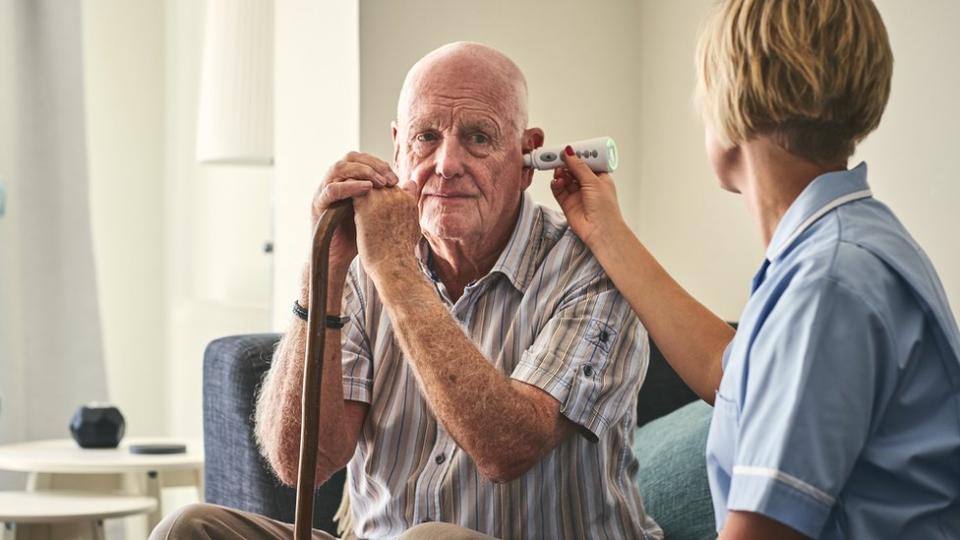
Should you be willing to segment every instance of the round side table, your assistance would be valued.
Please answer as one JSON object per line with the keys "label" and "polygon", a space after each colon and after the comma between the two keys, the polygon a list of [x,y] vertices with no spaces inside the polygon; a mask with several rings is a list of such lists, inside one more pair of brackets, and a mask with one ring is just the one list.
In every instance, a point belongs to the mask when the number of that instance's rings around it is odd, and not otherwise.
{"label": "round side table", "polygon": [[[203,449],[200,440],[178,440],[167,438],[129,438],[122,441],[119,447],[112,449],[82,449],[71,438],[28,442],[0,446],[0,470],[27,472],[27,491],[36,492],[63,489],[90,491],[88,478],[92,475],[113,478],[113,483],[99,490],[115,491],[119,488],[129,494],[146,496],[156,501],[156,507],[146,515],[148,531],[153,529],[164,514],[161,492],[166,487],[193,486],[197,491],[197,500],[203,500]],[[150,455],[129,453],[129,445],[142,443],[187,444],[187,453]]]}
{"label": "round side table", "polygon": [[34,538],[53,538],[66,536],[91,537],[97,540],[105,540],[103,520],[148,513],[156,510],[157,502],[154,498],[118,494],[58,491],[42,491],[38,492],[0,492],[0,522],[3,526],[0,536],[4,540],[30,540]]}

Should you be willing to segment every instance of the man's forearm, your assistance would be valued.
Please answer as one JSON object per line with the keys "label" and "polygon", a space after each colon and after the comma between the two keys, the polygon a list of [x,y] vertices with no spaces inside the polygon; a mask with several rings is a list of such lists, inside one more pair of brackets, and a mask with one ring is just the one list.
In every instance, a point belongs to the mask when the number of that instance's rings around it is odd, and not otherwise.
{"label": "man's forearm", "polygon": [[458,444],[468,452],[484,475],[494,480],[506,481],[522,473],[533,459],[538,459],[556,444],[550,424],[543,421],[551,412],[539,409],[536,403],[524,398],[507,376],[497,370],[465,335],[437,295],[435,290],[418,269],[397,267],[384,277],[375,281],[402,348],[410,360],[427,400],[438,419]]}
{"label": "man's forearm", "polygon": [[[263,453],[282,481],[291,485],[296,482],[300,447],[302,390],[307,331],[306,322],[294,317],[276,352],[258,398],[256,414],[256,434]],[[353,452],[344,419],[344,405],[340,361],[340,331],[327,329],[325,337],[326,343],[322,378],[317,475],[318,483],[322,483],[345,464]],[[337,277],[331,280],[327,297],[327,312],[339,314],[344,280]],[[299,302],[309,309],[307,288],[305,280],[304,290]]]}

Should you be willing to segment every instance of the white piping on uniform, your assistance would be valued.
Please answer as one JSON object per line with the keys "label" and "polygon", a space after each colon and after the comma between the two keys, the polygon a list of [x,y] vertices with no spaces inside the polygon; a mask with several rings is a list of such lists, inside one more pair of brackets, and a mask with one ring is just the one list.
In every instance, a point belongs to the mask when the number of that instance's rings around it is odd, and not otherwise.
{"label": "white piping on uniform", "polygon": [[873,192],[869,189],[867,189],[847,194],[835,199],[817,211],[800,224],[788,238],[780,243],[773,255],[773,258],[778,258],[785,249],[810,226],[822,216],[841,205],[860,199],[871,197]]}
{"label": "white piping on uniform", "polygon": [[823,491],[793,476],[773,468],[746,466],[734,466],[733,471],[734,475],[761,477],[773,479],[789,486],[807,495],[828,506],[832,506],[835,502],[835,498]]}

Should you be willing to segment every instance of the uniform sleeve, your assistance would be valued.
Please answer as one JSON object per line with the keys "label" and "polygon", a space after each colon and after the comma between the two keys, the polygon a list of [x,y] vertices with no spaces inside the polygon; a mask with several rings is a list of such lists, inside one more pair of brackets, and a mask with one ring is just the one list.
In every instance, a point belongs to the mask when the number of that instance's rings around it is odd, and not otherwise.
{"label": "uniform sleeve", "polygon": [[544,390],[560,402],[562,415],[584,428],[583,434],[595,441],[611,426],[634,408],[639,387],[646,372],[649,352],[646,332],[628,305],[592,257],[569,281],[561,301],[529,348],[523,354],[511,377]]}
{"label": "uniform sleeve", "polygon": [[341,356],[344,399],[367,403],[371,402],[373,379],[373,369],[372,356],[364,325],[365,317],[363,296],[358,281],[358,259],[355,259],[348,274],[342,306],[344,315],[350,318],[342,331],[341,339],[342,343]]}
{"label": "uniform sleeve", "polygon": [[731,485],[726,509],[756,512],[785,524],[812,538],[818,537],[868,438],[881,377],[880,365],[891,349],[889,335],[879,312],[846,286],[828,278],[787,290],[776,303],[753,342],[741,391]]}

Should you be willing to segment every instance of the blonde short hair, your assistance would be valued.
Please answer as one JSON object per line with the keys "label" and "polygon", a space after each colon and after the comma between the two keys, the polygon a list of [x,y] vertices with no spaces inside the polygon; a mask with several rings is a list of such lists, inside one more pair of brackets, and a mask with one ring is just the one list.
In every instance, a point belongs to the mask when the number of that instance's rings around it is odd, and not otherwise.
{"label": "blonde short hair", "polygon": [[807,160],[824,163],[847,159],[860,141],[878,125],[889,97],[893,59],[883,21],[871,0],[722,0],[708,19],[700,37],[696,58],[698,77],[696,100],[703,115],[722,143],[738,144],[758,135],[769,134],[784,149]]}

